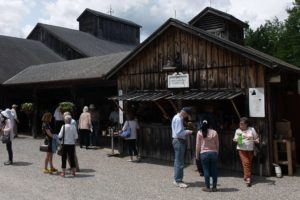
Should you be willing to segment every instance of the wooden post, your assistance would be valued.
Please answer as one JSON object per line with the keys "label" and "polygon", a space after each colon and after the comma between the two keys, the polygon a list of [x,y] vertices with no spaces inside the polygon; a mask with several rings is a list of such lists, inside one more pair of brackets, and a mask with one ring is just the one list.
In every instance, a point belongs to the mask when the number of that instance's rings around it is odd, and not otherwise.
{"label": "wooden post", "polygon": [[38,103],[37,94],[37,90],[36,87],[33,91],[33,113],[32,124],[31,133],[33,138],[36,138],[37,136],[37,128],[38,112]]}
{"label": "wooden post", "polygon": [[241,116],[233,100],[232,99],[230,100],[232,104],[239,119],[241,118]]}

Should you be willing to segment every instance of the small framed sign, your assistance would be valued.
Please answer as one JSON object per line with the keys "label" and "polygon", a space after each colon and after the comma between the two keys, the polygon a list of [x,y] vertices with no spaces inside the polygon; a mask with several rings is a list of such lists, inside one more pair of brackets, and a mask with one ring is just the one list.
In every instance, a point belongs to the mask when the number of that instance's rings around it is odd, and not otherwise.
{"label": "small framed sign", "polygon": [[189,75],[187,74],[179,73],[175,73],[171,75],[168,75],[168,88],[189,88]]}
{"label": "small framed sign", "polygon": [[265,117],[265,101],[264,92],[264,88],[249,88],[249,111],[250,117]]}

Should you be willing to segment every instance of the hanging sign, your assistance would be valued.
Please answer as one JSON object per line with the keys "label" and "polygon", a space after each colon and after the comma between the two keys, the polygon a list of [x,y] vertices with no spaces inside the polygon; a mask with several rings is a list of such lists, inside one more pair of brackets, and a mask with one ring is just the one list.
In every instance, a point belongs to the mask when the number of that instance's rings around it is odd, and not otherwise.
{"label": "hanging sign", "polygon": [[250,117],[265,117],[265,101],[264,92],[264,88],[249,88],[249,109]]}
{"label": "hanging sign", "polygon": [[179,73],[175,73],[171,75],[168,75],[168,88],[188,88],[189,86],[189,75],[187,74]]}

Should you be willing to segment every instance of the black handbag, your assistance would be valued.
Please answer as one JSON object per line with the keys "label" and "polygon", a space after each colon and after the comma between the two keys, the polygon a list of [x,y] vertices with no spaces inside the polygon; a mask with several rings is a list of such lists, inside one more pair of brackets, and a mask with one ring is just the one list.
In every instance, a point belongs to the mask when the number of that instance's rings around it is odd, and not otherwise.
{"label": "black handbag", "polygon": [[2,143],[8,143],[10,140],[10,134],[3,134],[1,138]]}
{"label": "black handbag", "polygon": [[63,133],[62,142],[58,148],[57,154],[60,156],[62,156],[63,147],[64,143],[65,130],[65,126],[63,126]]}
{"label": "black handbag", "polygon": [[42,152],[48,152],[48,145],[42,144],[41,146],[40,144],[39,150]]}

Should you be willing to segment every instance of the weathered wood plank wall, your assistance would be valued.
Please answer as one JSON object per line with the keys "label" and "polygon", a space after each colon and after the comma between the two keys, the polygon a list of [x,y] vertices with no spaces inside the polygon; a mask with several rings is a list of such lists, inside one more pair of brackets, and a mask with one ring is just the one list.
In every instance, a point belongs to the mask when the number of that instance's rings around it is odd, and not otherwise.
{"label": "weathered wood plank wall", "polygon": [[[248,88],[255,87],[265,87],[265,67],[241,55],[237,52],[230,51],[221,46],[217,45],[174,27],[171,27],[152,42],[125,66],[119,71],[118,78],[118,88],[123,90],[124,93],[134,90],[156,90],[167,89],[166,72],[162,71],[163,66],[167,64],[168,60],[174,62],[176,56],[180,54],[182,65],[182,71],[190,74],[190,89],[244,89],[246,96],[244,105],[248,106]],[[141,148],[142,154],[151,157],[168,160],[172,160],[172,154],[171,133],[170,128],[154,127],[146,126],[142,131],[139,147]],[[233,133],[223,132],[220,136],[221,145],[223,145],[221,167],[229,169],[240,170],[240,165],[239,160],[232,142]],[[269,150],[268,129],[265,118],[256,118],[254,121],[255,127],[266,144],[266,148],[263,149],[263,173],[268,175],[270,171],[269,166]],[[194,139],[191,140],[187,155],[187,162],[192,162],[194,154]],[[255,157],[255,169],[258,174],[259,161]]]}

